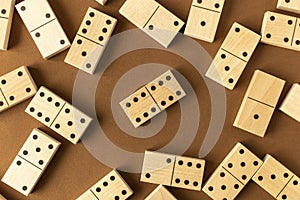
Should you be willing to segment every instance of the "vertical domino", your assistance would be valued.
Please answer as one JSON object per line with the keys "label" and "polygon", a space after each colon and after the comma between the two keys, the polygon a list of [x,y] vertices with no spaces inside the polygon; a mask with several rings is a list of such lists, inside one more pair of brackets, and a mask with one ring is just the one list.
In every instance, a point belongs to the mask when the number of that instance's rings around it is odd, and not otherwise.
{"label": "vertical domino", "polygon": [[70,47],[70,43],[65,33],[55,15],[47,0],[26,0],[16,5],[16,8],[25,25],[30,33],[35,43],[43,57],[43,58],[47,59],[61,52]]}
{"label": "vertical domino", "polygon": [[225,1],[226,0],[213,0],[215,1],[207,0],[201,1],[197,0],[193,0],[189,15],[184,34],[197,39],[203,40],[209,42],[213,42],[216,34],[220,19]]}
{"label": "vertical domino", "polygon": [[227,88],[231,90],[233,89],[238,81],[251,57],[255,50],[259,42],[261,37],[257,34],[250,30],[237,23],[234,23],[231,28],[228,34],[222,44],[206,74],[207,77],[213,80]]}
{"label": "vertical domino", "polygon": [[300,14],[300,1],[298,0],[278,0],[277,7],[277,9],[280,9],[286,11],[293,12],[299,14]]}
{"label": "vertical domino", "polygon": [[160,185],[150,194],[144,199],[147,200],[176,200],[178,199],[174,197],[164,186]]}
{"label": "vertical domino", "polygon": [[261,41],[266,44],[267,44],[279,47],[300,51],[300,29],[299,22],[300,22],[299,18],[294,17],[269,11],[265,13],[264,17],[261,31],[262,37]]}
{"label": "vertical domino", "polygon": [[10,34],[14,8],[15,0],[0,0],[0,50],[7,50]]}
{"label": "vertical domino", "polygon": [[33,96],[34,96],[37,91],[36,85],[27,68],[28,67],[22,66],[0,77],[0,112],[1,112],[15,105],[24,101]]}
{"label": "vertical domino", "polygon": [[31,193],[40,178],[58,149],[61,143],[55,140],[44,133],[38,129],[34,129],[26,141],[16,157],[6,172],[3,178],[2,177],[2,181],[19,192],[27,196]]}
{"label": "vertical domino", "polygon": [[234,122],[234,126],[241,129],[249,132],[260,137],[264,137],[265,134],[273,114],[282,91],[285,84],[285,81],[276,77],[256,69],[249,85],[243,101],[239,110],[236,118]]}
{"label": "vertical domino", "polygon": [[300,122],[300,85],[298,84],[294,84],[291,88],[284,100],[280,107],[280,110],[291,117],[299,122]]}
{"label": "vertical domino", "polygon": [[89,8],[85,16],[77,34],[67,55],[65,59],[65,62],[75,67],[92,74],[95,70],[100,59],[112,33],[116,25],[117,21],[116,19],[96,10],[92,8]]}
{"label": "vertical domino", "polygon": [[130,197],[133,193],[132,189],[131,189],[121,176],[116,170],[113,170],[94,185],[88,190],[79,197],[78,196],[77,200],[90,200],[109,199],[113,199],[124,200]]}
{"label": "vertical domino", "polygon": [[176,36],[177,34],[183,26],[184,22],[154,0],[127,0],[123,5],[119,11],[119,13],[129,20],[129,21],[142,30],[156,41],[166,48],[169,46]]}
{"label": "vertical domino", "polygon": [[92,120],[91,118],[49,90],[45,87],[41,87],[26,109],[25,112],[33,117],[59,134],[74,144],[76,144],[84,133],[88,127]]}

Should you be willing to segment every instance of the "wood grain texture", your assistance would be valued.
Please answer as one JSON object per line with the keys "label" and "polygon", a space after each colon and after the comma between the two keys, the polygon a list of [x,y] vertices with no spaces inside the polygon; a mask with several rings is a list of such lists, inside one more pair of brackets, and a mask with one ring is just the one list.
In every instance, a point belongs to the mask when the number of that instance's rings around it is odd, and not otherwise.
{"label": "wood grain texture", "polygon": [[277,197],[284,188],[287,185],[294,175],[293,173],[282,164],[273,157],[272,156],[267,154],[264,159],[264,163],[254,176],[252,180],[256,183],[271,195],[275,198],[277,198]]}
{"label": "wood grain texture", "polygon": [[240,182],[238,180],[222,167],[218,167],[213,173],[205,184],[202,190],[209,196],[213,199],[216,200],[222,200],[226,199],[231,200],[235,199],[244,187],[244,185]]}
{"label": "wood grain texture", "polygon": [[31,35],[35,43],[43,57],[43,58],[47,59],[57,54],[70,47],[70,43],[65,33],[55,15],[47,0],[25,0],[15,6],[18,12],[24,23]]}
{"label": "wood grain texture", "polygon": [[277,6],[277,10],[278,9],[286,11],[293,12],[299,14],[300,14],[300,1],[298,0],[278,0]]}
{"label": "wood grain texture", "polygon": [[260,40],[260,35],[235,22],[232,26],[224,41],[223,42],[219,51],[215,57],[211,65],[206,74],[206,76],[229,89],[232,90],[235,86],[243,72],[247,64],[255,50]]}
{"label": "wood grain texture", "polygon": [[289,91],[283,102],[280,107],[280,110],[291,117],[299,122],[300,122],[300,85],[298,84],[293,84],[293,85]]}
{"label": "wood grain texture", "polygon": [[173,172],[175,163],[175,157],[177,157],[173,155],[156,152],[146,151],[144,157],[143,167],[140,181],[144,182],[156,184],[160,184],[169,186],[171,185],[172,177]]}
{"label": "wood grain texture", "polygon": [[205,1],[201,1],[193,0],[186,26],[184,34],[197,39],[203,40],[209,42],[213,42],[216,34],[223,8],[225,0]]}
{"label": "wood grain texture", "polygon": [[249,85],[242,103],[234,122],[234,126],[249,132],[260,137],[264,137],[266,131],[269,124],[283,88],[285,83],[285,81],[276,77],[266,73],[256,69]]}
{"label": "wood grain texture", "polygon": [[291,200],[295,200],[299,199],[300,195],[300,179],[296,176],[294,176],[286,186],[283,190],[278,196],[277,199],[280,200],[284,200],[288,199]]}
{"label": "wood grain texture", "polygon": [[183,97],[187,95],[179,83],[176,79],[173,73],[169,70],[145,86],[147,89],[149,91],[154,100],[158,105],[161,110],[164,110],[176,102],[183,98]]}
{"label": "wood grain texture", "polygon": [[181,188],[192,190],[201,191],[202,184],[205,166],[205,160],[201,159],[187,157],[181,156],[176,156],[175,166],[174,166],[172,182],[171,186]]}
{"label": "wood grain texture", "polygon": [[7,50],[8,46],[11,28],[12,21],[13,17],[15,0],[0,0],[0,41],[0,50]]}
{"label": "wood grain texture", "polygon": [[25,111],[27,113],[59,134],[74,144],[76,144],[87,128],[92,120],[91,118],[64,100],[48,89],[42,86],[28,106]]}
{"label": "wood grain texture", "polygon": [[97,10],[89,7],[75,38],[69,51],[65,59],[65,62],[71,65],[89,73],[93,74],[101,57],[107,43],[116,25],[117,21],[116,19]]}
{"label": "wood grain texture", "polygon": [[18,154],[6,172],[1,181],[8,185],[26,196],[28,196],[32,191],[48,165],[58,149],[61,144],[38,129],[34,129],[26,141]]}
{"label": "wood grain texture", "polygon": [[249,182],[254,175],[263,163],[259,158],[242,144],[241,143],[237,143],[233,149],[231,151],[226,157],[221,164],[221,166],[229,172],[237,179],[245,185]]}
{"label": "wood grain texture", "polygon": [[286,15],[268,11],[268,12],[265,13],[264,17],[261,31],[262,37],[261,41],[264,43],[284,48],[300,51],[300,39],[299,20],[298,18]]}
{"label": "wood grain texture", "polygon": [[22,66],[0,77],[0,82],[1,80],[0,87],[1,92],[0,107],[0,112],[5,110],[18,104],[28,99],[36,94],[37,90],[36,84],[35,83],[27,67],[26,66]]}
{"label": "wood grain texture", "polygon": [[132,189],[131,189],[121,176],[115,169],[108,174],[104,177],[81,196],[76,200],[78,200],[109,199],[115,199],[124,200],[130,197],[133,193]]}
{"label": "wood grain texture", "polygon": [[178,199],[174,197],[164,186],[160,185],[150,194],[144,199],[147,200],[176,200]]}

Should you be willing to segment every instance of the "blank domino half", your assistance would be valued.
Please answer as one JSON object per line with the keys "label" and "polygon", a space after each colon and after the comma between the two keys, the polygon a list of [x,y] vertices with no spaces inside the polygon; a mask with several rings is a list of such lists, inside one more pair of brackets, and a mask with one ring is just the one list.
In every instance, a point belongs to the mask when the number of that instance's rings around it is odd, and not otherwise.
{"label": "blank domino half", "polygon": [[300,14],[300,0],[278,0],[277,7],[277,9],[279,9]]}
{"label": "blank domino half", "polygon": [[241,129],[249,132],[260,137],[264,137],[265,134],[277,104],[282,91],[285,84],[285,81],[276,77],[256,69],[252,78],[236,118],[234,122],[234,126]]}
{"label": "blank domino half", "polygon": [[296,83],[296,84],[293,85],[288,93],[280,107],[280,110],[291,117],[299,122],[300,122],[300,85]]}
{"label": "blank domino half", "polygon": [[119,11],[119,13],[129,20],[132,23],[136,26],[141,29],[147,34],[163,46],[167,48],[176,36],[177,34],[183,26],[184,22],[154,0],[127,0],[123,5]]}
{"label": "blank domino half", "polygon": [[15,6],[26,27],[43,57],[43,58],[47,59],[61,52],[70,47],[70,43],[66,35],[54,13],[47,0],[26,0],[21,2]]}
{"label": "blank domino half", "polygon": [[102,55],[106,45],[116,25],[117,21],[116,19],[96,10],[92,8],[89,8],[85,16],[69,51],[65,59],[65,62],[86,72],[93,74]]}
{"label": "blank domino half", "polygon": [[113,170],[94,185],[88,190],[79,197],[78,196],[77,200],[98,200],[102,199],[113,200],[117,199],[118,200],[124,200],[130,197],[133,193],[132,189],[131,189],[121,176],[116,170]]}
{"label": "blank domino half", "polygon": [[226,0],[213,0],[215,1],[207,0],[201,1],[197,0],[193,0],[189,15],[184,34],[197,39],[203,40],[209,42],[213,42],[216,34],[220,19],[225,1]]}
{"label": "blank domino half", "polygon": [[59,134],[74,144],[76,144],[84,133],[88,127],[92,120],[91,118],[55,94],[46,88],[45,87],[41,87],[26,109],[25,112],[33,117]]}
{"label": "blank domino half", "polygon": [[9,39],[10,35],[11,27],[13,17],[15,0],[0,0],[0,50],[7,50],[8,46]]}
{"label": "blank domino half", "polygon": [[37,87],[26,66],[22,66],[0,77],[0,112],[1,112],[12,107],[17,104],[22,102],[35,95],[37,91]]}
{"label": "blank domino half", "polygon": [[144,199],[147,200],[176,200],[178,199],[174,197],[163,185],[159,185],[151,194]]}
{"label": "blank domino half", "polygon": [[55,140],[38,129],[34,129],[26,141],[16,157],[6,172],[1,181],[23,194],[27,196],[30,194],[50,162],[58,149],[61,143]]}
{"label": "blank domino half", "polygon": [[265,13],[264,17],[261,31],[262,37],[261,41],[266,44],[298,51],[300,51],[300,28],[299,24],[300,22],[299,18],[273,12],[269,11]]}
{"label": "blank domino half", "polygon": [[261,36],[237,23],[234,23],[216,55],[206,74],[207,77],[213,80],[227,88],[233,90],[238,81],[251,57],[257,46],[261,38]]}

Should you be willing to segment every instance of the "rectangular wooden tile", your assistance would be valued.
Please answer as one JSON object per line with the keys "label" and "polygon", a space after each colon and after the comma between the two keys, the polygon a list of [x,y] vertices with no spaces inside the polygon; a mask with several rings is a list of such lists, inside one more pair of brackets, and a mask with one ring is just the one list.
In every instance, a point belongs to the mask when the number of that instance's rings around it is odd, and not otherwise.
{"label": "rectangular wooden tile", "polygon": [[132,189],[131,189],[121,176],[116,170],[113,170],[94,185],[85,193],[76,200],[80,200],[107,199],[115,199],[124,200],[130,197],[133,193]]}
{"label": "rectangular wooden tile", "polygon": [[237,179],[245,185],[247,184],[258,170],[262,164],[263,162],[259,158],[243,145],[241,143],[237,143],[237,144],[226,157],[221,164],[221,166],[229,172]]}
{"label": "rectangular wooden tile", "polygon": [[0,0],[0,10],[1,8],[0,17],[0,50],[7,50],[8,46],[9,39],[10,35],[11,27],[13,17],[15,0]]}
{"label": "rectangular wooden tile", "polygon": [[261,31],[262,37],[261,41],[264,43],[284,48],[300,51],[300,34],[299,25],[298,27],[299,20],[298,18],[286,15],[268,11],[268,12],[265,13],[264,17]]}
{"label": "rectangular wooden tile", "polygon": [[277,6],[277,10],[278,9],[286,11],[293,12],[299,14],[300,14],[300,1],[298,0],[278,0]]}
{"label": "rectangular wooden tile", "polygon": [[214,200],[235,199],[244,187],[244,185],[240,182],[238,180],[222,167],[218,167],[210,177],[202,190],[209,196]]}
{"label": "rectangular wooden tile", "polygon": [[150,195],[145,198],[145,200],[176,200],[178,199],[174,197],[164,186],[160,185],[150,194]]}
{"label": "rectangular wooden tile", "polygon": [[272,156],[267,154],[264,159],[264,163],[254,176],[252,180],[265,190],[271,195],[275,198],[277,197],[284,188],[287,185],[294,175],[293,173],[282,164],[273,157]]}
{"label": "rectangular wooden tile", "polygon": [[116,19],[97,10],[92,8],[89,8],[85,16],[69,51],[65,59],[65,62],[71,65],[89,73],[93,74],[101,57],[107,43],[116,25],[117,21]]}
{"label": "rectangular wooden tile", "polygon": [[36,85],[31,75],[26,66],[22,66],[0,77],[0,81],[1,81],[0,85],[1,95],[2,97],[0,101],[0,112],[12,107],[17,104],[22,102],[35,95],[37,91]]}
{"label": "rectangular wooden tile", "polygon": [[176,156],[157,152],[146,151],[144,156],[143,169],[142,167],[141,181],[144,182],[156,184],[160,184],[170,186],[171,184],[173,171],[175,163],[175,157]]}
{"label": "rectangular wooden tile", "polygon": [[300,195],[300,179],[296,176],[294,176],[286,186],[283,190],[278,196],[277,199],[280,200],[287,200],[287,199],[291,200],[295,200],[299,199]]}
{"label": "rectangular wooden tile", "polygon": [[299,122],[300,122],[300,85],[296,83],[297,84],[293,84],[293,85],[288,93],[280,107],[280,110],[291,117]]}
{"label": "rectangular wooden tile", "polygon": [[205,167],[205,160],[201,159],[187,157],[181,156],[176,156],[175,166],[174,166],[172,182],[171,186],[181,188],[199,191],[201,191],[202,184],[204,171]]}
{"label": "rectangular wooden tile", "polygon": [[21,2],[15,6],[18,12],[24,23],[31,35],[35,43],[43,57],[43,58],[47,59],[53,56],[70,47],[70,43],[66,35],[47,0],[26,0]]}
{"label": "rectangular wooden tile", "polygon": [[160,109],[152,98],[150,94],[147,89],[143,87],[122,101],[121,100],[120,105],[134,126],[136,128],[144,123],[159,113],[160,113]]}
{"label": "rectangular wooden tile", "polygon": [[173,104],[178,101],[186,95],[185,91],[183,89],[180,84],[176,79],[176,78],[170,70],[169,70],[145,86],[155,101],[158,105],[161,110],[165,109]]}

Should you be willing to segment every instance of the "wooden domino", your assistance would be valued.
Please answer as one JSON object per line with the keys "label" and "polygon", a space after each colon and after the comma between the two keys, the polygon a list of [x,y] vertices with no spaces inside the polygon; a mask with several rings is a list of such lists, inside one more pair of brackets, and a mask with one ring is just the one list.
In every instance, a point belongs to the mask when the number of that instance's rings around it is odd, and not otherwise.
{"label": "wooden domino", "polygon": [[280,110],[291,117],[299,122],[300,122],[300,85],[298,84],[294,84],[291,88],[284,100],[280,107]]}
{"label": "wooden domino", "polygon": [[186,26],[184,34],[197,39],[203,40],[209,42],[213,42],[216,34],[220,19],[225,1],[226,0],[217,0],[211,1],[207,0],[201,1],[197,0],[193,0],[189,15]]}
{"label": "wooden domino", "polygon": [[106,5],[104,4],[108,1],[106,0],[95,0],[102,5]]}
{"label": "wooden domino", "polygon": [[25,112],[33,117],[59,134],[74,144],[76,144],[84,133],[88,127],[92,120],[91,118],[49,90],[45,87],[41,87],[26,109]]}
{"label": "wooden domino", "polygon": [[147,34],[163,46],[167,48],[171,43],[185,23],[157,2],[153,0],[127,0],[123,5],[119,11],[119,13],[129,20],[132,23],[136,26],[141,29]]}
{"label": "wooden domino", "polygon": [[0,194],[0,200],[5,200],[7,199]]}
{"label": "wooden domino", "polygon": [[294,17],[269,11],[265,13],[264,17],[261,31],[262,37],[261,41],[266,44],[273,45],[279,47],[300,51],[300,29],[299,22],[300,22],[299,18]]}
{"label": "wooden domino", "polygon": [[[270,155],[266,155],[264,159],[264,163],[263,164],[252,179],[255,182],[266,191],[275,198],[277,198],[288,184],[293,178],[294,174],[282,164],[273,157]],[[294,191],[293,190],[292,186],[288,185],[290,186],[286,189]],[[294,198],[290,198],[288,199],[292,199]],[[298,192],[299,194],[299,189]]]}
{"label": "wooden domino", "polygon": [[255,155],[243,145],[241,143],[237,143],[234,147],[222,162],[219,167],[215,170],[206,183],[203,189],[203,191],[213,199],[235,199],[240,192],[251,179],[259,169],[263,162]]}
{"label": "wooden domino", "polygon": [[286,199],[297,200],[300,196],[300,179],[296,176],[294,176],[282,191],[278,196],[277,199],[280,200],[288,200]]}
{"label": "wooden domino", "polygon": [[160,185],[150,194],[144,199],[147,200],[176,200],[178,199],[174,197],[173,194],[170,193],[164,186]]}
{"label": "wooden domino", "polygon": [[231,90],[233,89],[238,81],[251,57],[259,42],[261,37],[256,33],[237,23],[234,23],[231,28],[228,34],[222,44],[206,74],[206,76],[227,88]]}
{"label": "wooden domino", "polygon": [[279,9],[300,14],[300,1],[298,0],[278,0],[277,7],[277,9]]}
{"label": "wooden domino", "polygon": [[249,132],[260,137],[264,137],[265,134],[273,114],[282,91],[285,84],[285,81],[276,77],[256,69],[249,85],[243,101],[239,110],[236,118],[234,122],[234,126],[241,129]]}
{"label": "wooden domino", "polygon": [[5,183],[16,190],[23,194],[27,196],[31,193],[34,187],[42,175],[45,170],[58,149],[61,143],[55,140],[44,133],[38,129],[34,129],[26,141],[16,157],[6,172],[1,181]]}
{"label": "wooden domino", "polygon": [[0,50],[7,50],[8,46],[9,38],[10,34],[14,8],[15,0],[0,0]]}
{"label": "wooden domino", "polygon": [[67,55],[65,59],[65,62],[71,65],[89,73],[93,74],[95,70],[107,43],[116,25],[117,21],[116,19],[96,10],[92,8],[89,8],[85,16],[77,34]]}
{"label": "wooden domino", "polygon": [[1,112],[17,104],[22,102],[35,95],[37,88],[34,81],[29,72],[26,66],[22,66],[0,77],[1,82],[0,85],[0,112]]}
{"label": "wooden domino", "polygon": [[47,59],[61,52],[70,47],[70,43],[66,35],[54,13],[47,0],[25,0],[15,6],[26,27],[30,33],[35,43],[43,57],[43,58]]}
{"label": "wooden domino", "polygon": [[124,200],[128,198],[133,194],[132,190],[116,170],[113,170],[99,181],[93,186],[79,197],[78,196],[77,200],[90,200],[109,199],[113,199]]}

